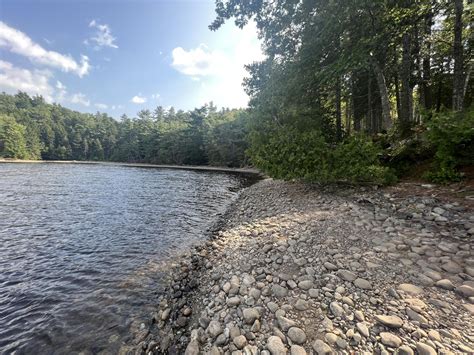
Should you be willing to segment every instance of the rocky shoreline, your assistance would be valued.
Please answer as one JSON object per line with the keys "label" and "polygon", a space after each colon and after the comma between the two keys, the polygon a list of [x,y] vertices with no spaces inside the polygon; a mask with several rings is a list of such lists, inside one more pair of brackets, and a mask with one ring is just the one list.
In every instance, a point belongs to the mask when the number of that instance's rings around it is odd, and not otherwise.
{"label": "rocky shoreline", "polygon": [[207,242],[197,247],[177,260],[170,273],[166,292],[159,298],[159,306],[149,321],[134,331],[133,345],[122,349],[121,354],[263,354],[349,354],[354,353],[443,354],[474,353],[474,217],[471,206],[458,201],[453,202],[421,194],[398,195],[388,189],[356,188],[319,188],[297,183],[289,183],[265,179],[244,190],[221,220]]}

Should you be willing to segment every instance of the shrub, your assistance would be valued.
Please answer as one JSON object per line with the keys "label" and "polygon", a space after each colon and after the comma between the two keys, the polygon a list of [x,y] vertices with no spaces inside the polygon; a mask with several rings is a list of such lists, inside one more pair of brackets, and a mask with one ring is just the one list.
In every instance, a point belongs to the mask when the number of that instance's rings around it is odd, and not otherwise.
{"label": "shrub", "polygon": [[474,109],[463,113],[457,113],[450,111],[442,112],[434,114],[427,126],[426,137],[434,152],[434,159],[431,170],[424,176],[430,180],[437,183],[447,183],[460,180],[461,176],[458,170],[459,165],[472,165],[474,162]]}
{"label": "shrub", "polygon": [[300,179],[312,182],[319,182],[323,183],[334,182],[367,183],[387,184],[393,182],[395,178],[390,169],[381,165],[379,159],[381,151],[368,137],[357,135],[349,138],[339,145],[331,146],[326,142],[322,134],[318,130],[299,131],[293,128],[286,127],[270,133],[264,134],[254,132],[251,138],[252,144],[248,152],[255,165],[273,177],[289,180],[294,179]]}

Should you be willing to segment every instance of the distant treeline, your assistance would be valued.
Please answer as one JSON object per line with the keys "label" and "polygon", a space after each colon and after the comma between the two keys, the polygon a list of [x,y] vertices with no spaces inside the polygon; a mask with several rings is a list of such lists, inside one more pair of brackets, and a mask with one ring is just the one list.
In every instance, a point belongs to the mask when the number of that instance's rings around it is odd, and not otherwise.
{"label": "distant treeline", "polygon": [[247,128],[247,112],[243,110],[235,110],[223,109],[219,111],[211,104],[187,112],[171,108],[167,111],[159,105],[153,112],[142,109],[134,119],[124,115],[118,121],[104,113],[89,114],[74,111],[57,104],[49,104],[40,96],[30,97],[27,93],[20,92],[15,95],[0,94],[0,157],[23,159],[68,160],[93,160],[168,164],[213,165],[237,167],[246,165],[245,157]]}

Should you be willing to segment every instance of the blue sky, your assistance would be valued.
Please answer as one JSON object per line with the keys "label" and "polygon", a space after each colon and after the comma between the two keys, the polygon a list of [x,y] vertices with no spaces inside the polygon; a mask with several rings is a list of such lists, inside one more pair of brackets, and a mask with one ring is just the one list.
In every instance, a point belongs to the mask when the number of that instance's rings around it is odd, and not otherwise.
{"label": "blue sky", "polygon": [[241,85],[245,72],[243,65],[263,58],[260,45],[253,23],[240,31],[231,21],[214,33],[207,28],[215,16],[213,0],[204,1],[120,0],[0,0],[0,91],[14,93],[20,89],[31,94],[42,94],[49,102],[58,102],[67,107],[84,112],[106,112],[117,118],[123,113],[134,116],[141,108],[153,109],[157,106],[191,109],[211,100],[219,107],[245,107],[248,100]]}

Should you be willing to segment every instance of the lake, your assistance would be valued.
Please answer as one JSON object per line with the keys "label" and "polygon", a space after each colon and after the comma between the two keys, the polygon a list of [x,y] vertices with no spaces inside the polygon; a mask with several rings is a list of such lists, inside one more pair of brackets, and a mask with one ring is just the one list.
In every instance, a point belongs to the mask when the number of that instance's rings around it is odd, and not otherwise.
{"label": "lake", "polygon": [[241,188],[251,183],[252,178],[237,174],[211,172],[76,164],[24,164],[2,163],[0,167],[0,353],[35,354],[97,353],[105,350],[114,354],[128,338],[131,324],[136,319],[150,317],[161,289],[164,267],[171,258],[206,238],[206,232],[229,205]]}

